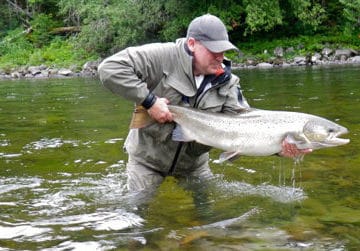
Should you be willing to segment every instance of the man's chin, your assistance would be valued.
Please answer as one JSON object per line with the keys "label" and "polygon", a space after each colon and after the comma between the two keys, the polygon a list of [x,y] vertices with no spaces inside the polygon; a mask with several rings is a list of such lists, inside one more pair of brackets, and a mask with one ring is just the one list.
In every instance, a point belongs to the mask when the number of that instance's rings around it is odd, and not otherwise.
{"label": "man's chin", "polygon": [[211,68],[210,70],[209,68],[208,75],[216,75],[218,71],[218,69],[216,68]]}

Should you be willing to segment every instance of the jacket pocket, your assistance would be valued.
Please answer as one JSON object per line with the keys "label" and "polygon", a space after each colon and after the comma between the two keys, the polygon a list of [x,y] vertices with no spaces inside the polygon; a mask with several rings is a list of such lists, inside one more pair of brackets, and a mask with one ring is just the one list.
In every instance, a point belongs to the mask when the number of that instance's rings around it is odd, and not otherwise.
{"label": "jacket pocket", "polygon": [[194,142],[189,142],[187,145],[186,151],[185,151],[189,156],[198,157],[207,152],[211,150],[212,147],[201,144]]}
{"label": "jacket pocket", "polygon": [[168,140],[171,138],[172,132],[175,126],[175,123],[166,123],[162,124],[158,123],[151,124],[151,125],[141,129],[144,134],[148,135],[148,137],[151,137],[160,143],[164,142]]}

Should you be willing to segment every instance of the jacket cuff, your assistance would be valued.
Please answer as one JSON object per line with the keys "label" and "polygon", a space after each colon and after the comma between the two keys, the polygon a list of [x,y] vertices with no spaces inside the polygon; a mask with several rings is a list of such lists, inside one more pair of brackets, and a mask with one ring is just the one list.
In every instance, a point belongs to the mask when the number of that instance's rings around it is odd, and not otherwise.
{"label": "jacket cuff", "polygon": [[154,94],[150,92],[143,102],[141,104],[145,109],[149,109],[153,106],[157,99],[157,98]]}

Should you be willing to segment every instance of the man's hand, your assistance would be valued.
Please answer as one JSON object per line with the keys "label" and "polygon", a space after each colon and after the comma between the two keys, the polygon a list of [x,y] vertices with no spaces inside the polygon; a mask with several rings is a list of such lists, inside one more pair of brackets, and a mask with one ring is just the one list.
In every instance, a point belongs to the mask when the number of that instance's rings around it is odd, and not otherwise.
{"label": "man's hand", "polygon": [[312,149],[298,149],[295,144],[293,144],[289,143],[285,138],[282,143],[282,150],[279,154],[279,155],[284,157],[295,158],[300,157],[304,155],[312,152]]}
{"label": "man's hand", "polygon": [[169,104],[170,103],[168,99],[164,98],[157,98],[156,102],[154,103],[152,107],[148,109],[148,112],[150,116],[158,122],[160,123],[164,123],[173,121],[172,115],[167,106],[167,104]]}

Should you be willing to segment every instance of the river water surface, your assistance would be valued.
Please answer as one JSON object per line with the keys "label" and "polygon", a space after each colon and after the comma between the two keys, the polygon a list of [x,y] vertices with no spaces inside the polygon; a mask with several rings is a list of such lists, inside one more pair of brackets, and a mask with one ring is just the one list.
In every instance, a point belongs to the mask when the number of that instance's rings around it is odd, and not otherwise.
{"label": "river water surface", "polygon": [[[60,79],[0,81],[0,250],[241,250],[357,250],[360,246],[360,147],[359,142],[360,126],[360,75],[359,66],[339,66],[335,67],[273,69],[269,70],[243,70],[236,72],[241,78],[242,88],[251,106],[264,109],[306,112],[325,117],[349,128],[350,132],[346,137],[351,139],[350,144],[330,149],[322,149],[305,156],[304,160],[296,165],[293,160],[274,156],[266,157],[243,157],[230,164],[210,163],[217,178],[205,186],[193,181],[179,181],[168,177],[151,200],[141,205],[134,204],[131,195],[126,192],[126,156],[121,149],[128,130],[132,105],[103,89],[97,79]],[[215,149],[211,153],[212,159],[216,159],[221,152]]]}

